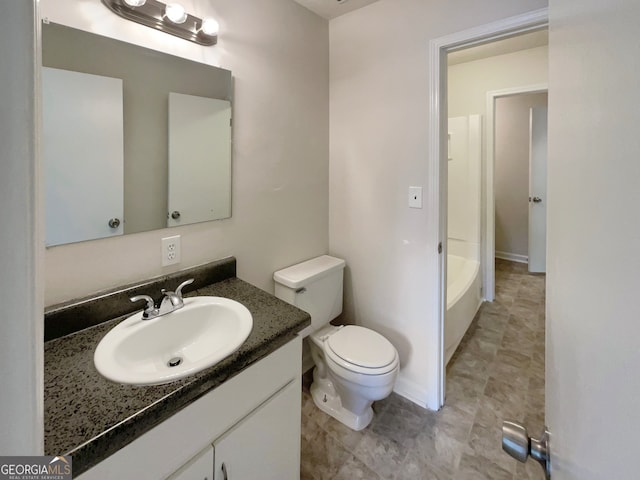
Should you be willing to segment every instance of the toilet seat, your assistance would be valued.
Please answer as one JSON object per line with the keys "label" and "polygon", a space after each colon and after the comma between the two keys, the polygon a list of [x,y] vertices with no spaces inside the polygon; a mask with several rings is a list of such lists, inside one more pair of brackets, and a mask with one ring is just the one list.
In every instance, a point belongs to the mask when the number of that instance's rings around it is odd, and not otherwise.
{"label": "toilet seat", "polygon": [[330,334],[324,343],[325,354],[336,364],[351,372],[366,375],[383,375],[394,370],[398,364],[398,357],[396,349],[386,338],[374,331],[366,328],[352,325],[347,325]]}

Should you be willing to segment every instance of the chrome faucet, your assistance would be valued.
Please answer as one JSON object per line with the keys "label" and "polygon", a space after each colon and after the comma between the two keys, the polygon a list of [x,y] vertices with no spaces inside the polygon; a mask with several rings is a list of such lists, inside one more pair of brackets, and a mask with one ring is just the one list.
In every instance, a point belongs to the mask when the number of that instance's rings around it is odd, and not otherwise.
{"label": "chrome faucet", "polygon": [[138,295],[130,298],[131,303],[143,300],[147,302],[141,318],[147,320],[161,316],[172,312],[183,307],[184,303],[182,295],[182,289],[186,286],[194,282],[194,279],[188,279],[177,287],[175,291],[169,291],[162,289],[161,291],[164,295],[158,308],[156,306],[153,298],[147,295]]}
{"label": "chrome faucet", "polygon": [[184,303],[182,293],[182,288],[194,282],[194,279],[188,279],[182,283],[177,287],[175,291],[168,291],[162,288],[161,292],[164,296],[160,304],[158,316],[166,314],[183,307]]}

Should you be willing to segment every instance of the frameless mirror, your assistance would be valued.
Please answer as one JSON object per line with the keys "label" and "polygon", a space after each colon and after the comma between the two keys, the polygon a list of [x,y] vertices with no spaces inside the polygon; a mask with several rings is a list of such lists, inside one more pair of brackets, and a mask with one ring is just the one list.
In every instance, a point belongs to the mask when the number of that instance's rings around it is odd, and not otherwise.
{"label": "frameless mirror", "polygon": [[47,242],[49,246],[226,218],[231,216],[231,115],[232,77],[229,71],[61,25],[46,22],[43,26],[43,157],[45,174]]}

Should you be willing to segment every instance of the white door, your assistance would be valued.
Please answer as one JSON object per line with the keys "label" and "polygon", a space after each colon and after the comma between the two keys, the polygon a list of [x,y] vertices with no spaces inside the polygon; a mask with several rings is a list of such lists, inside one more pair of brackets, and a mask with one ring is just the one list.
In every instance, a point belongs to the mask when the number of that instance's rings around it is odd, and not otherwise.
{"label": "white door", "polygon": [[123,235],[123,171],[124,167],[123,112],[123,81],[119,79],[52,68],[42,68],[42,141],[46,203],[46,244],[50,246],[119,235]]}
{"label": "white door", "polygon": [[551,464],[553,480],[634,480],[640,478],[637,459],[640,427],[640,234],[640,91],[636,82],[640,75],[640,35],[636,19],[640,18],[640,3],[636,0],[554,0],[550,5],[549,70],[549,133],[548,196],[553,207],[548,212],[546,383],[546,420],[551,436]]}
{"label": "white door", "polygon": [[541,273],[546,271],[546,247],[547,225],[547,115],[547,107],[536,107],[530,109],[530,143],[529,166],[529,194],[528,237],[528,268],[529,272]]}

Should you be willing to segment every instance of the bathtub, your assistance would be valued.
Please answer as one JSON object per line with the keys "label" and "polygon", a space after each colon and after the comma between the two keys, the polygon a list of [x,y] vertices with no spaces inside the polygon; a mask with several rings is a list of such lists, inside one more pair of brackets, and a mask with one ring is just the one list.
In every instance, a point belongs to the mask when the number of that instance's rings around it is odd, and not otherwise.
{"label": "bathtub", "polygon": [[445,365],[449,362],[482,303],[480,266],[480,262],[453,255],[447,255],[447,308],[445,316],[444,333]]}

